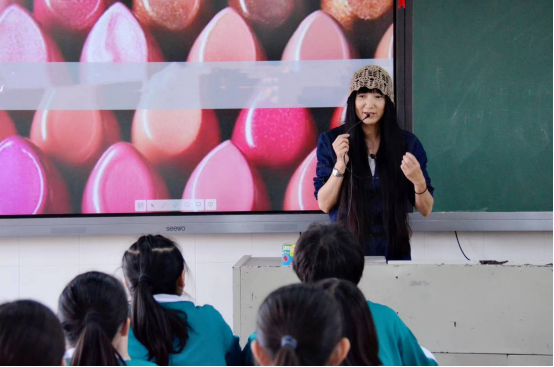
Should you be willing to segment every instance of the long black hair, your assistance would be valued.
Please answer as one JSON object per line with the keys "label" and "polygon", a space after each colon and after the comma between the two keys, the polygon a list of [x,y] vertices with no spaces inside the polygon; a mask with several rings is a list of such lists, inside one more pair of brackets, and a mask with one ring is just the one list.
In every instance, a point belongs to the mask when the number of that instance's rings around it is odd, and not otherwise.
{"label": "long black hair", "polygon": [[127,321],[128,313],[128,306],[126,294],[123,285],[115,277],[99,272],[94,271],[78,275],[67,285],[60,295],[58,307],[59,317],[69,345],[76,348],[71,359],[71,366],[77,366],[106,365],[110,366],[125,365],[122,357],[113,346],[113,340]]}
{"label": "long black hair", "polygon": [[[181,252],[174,242],[160,235],[147,235],[139,238],[124,254],[122,264],[124,275],[132,297],[131,306],[131,324],[134,334],[139,342],[149,351],[148,360],[154,359],[158,365],[169,365],[169,354],[180,353],[184,348],[188,339],[188,326],[186,313],[162,307],[154,298],[153,294],[176,294],[177,281],[187,267]],[[178,338],[178,346],[174,345],[174,338]]]}
{"label": "long black hair", "polygon": [[[339,306],[333,298],[321,289],[313,285],[301,284],[295,284],[280,288],[269,295],[260,306],[257,317],[257,342],[270,357],[275,366],[313,365],[327,365],[330,358],[335,348],[343,336],[343,324]],[[283,343],[283,338],[289,338],[289,343]]]}
{"label": "long black hair", "polygon": [[[341,189],[339,201],[338,220],[344,223],[358,239],[364,245],[364,240],[369,234],[370,227],[382,222],[388,244],[388,258],[401,258],[409,255],[411,230],[407,216],[408,202],[408,194],[413,186],[406,178],[400,168],[401,163],[406,150],[397,120],[395,107],[389,97],[385,95],[385,111],[379,122],[380,136],[380,145],[376,157],[376,168],[379,172],[380,188],[379,192],[371,191],[367,182],[372,176],[368,162],[369,153],[365,141],[363,126],[356,113],[355,102],[357,94],[364,93],[382,93],[377,89],[362,88],[348,97],[343,133],[349,132],[350,136],[349,162],[348,167],[350,171],[346,173]],[[383,207],[382,218],[376,218],[372,216],[370,203],[374,200],[380,200]]]}
{"label": "long black hair", "polygon": [[27,300],[20,300],[0,305],[0,365],[4,366],[47,365],[61,365],[65,350],[65,341],[61,325],[55,314],[45,306],[35,301]]}
{"label": "long black hair", "polygon": [[341,310],[344,323],[344,337],[348,338],[351,343],[351,347],[343,365],[352,366],[371,366],[382,365],[378,355],[379,349],[377,335],[372,315],[363,294],[356,285],[350,282],[334,278],[321,281],[315,284],[321,287],[337,301]]}

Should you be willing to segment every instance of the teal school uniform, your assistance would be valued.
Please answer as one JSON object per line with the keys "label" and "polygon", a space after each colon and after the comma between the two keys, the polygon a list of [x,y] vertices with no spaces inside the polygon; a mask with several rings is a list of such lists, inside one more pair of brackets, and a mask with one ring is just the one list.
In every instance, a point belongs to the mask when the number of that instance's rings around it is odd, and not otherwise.
{"label": "teal school uniform", "polygon": [[[379,346],[378,356],[384,366],[437,366],[438,364],[432,355],[427,356],[426,353],[410,330],[393,310],[387,306],[367,301],[368,305],[372,314],[377,334]],[[250,346],[252,341],[256,340],[257,333],[255,332],[249,336],[248,341],[243,350],[243,357],[246,365],[253,365],[254,361]]]}
{"label": "teal school uniform", "polygon": [[434,358],[428,358],[426,354],[411,331],[394,311],[390,307],[380,304],[367,301],[369,307],[372,315],[377,333],[379,348],[379,357],[383,365],[426,366],[437,366],[438,364]]}
{"label": "teal school uniform", "polygon": [[[125,363],[125,365],[130,366],[157,366],[157,365],[151,362],[149,362],[141,360],[126,360]],[[66,361],[67,366],[70,366],[71,364],[71,359],[67,358]],[[120,365],[122,365],[123,366],[124,365],[120,363]]]}
{"label": "teal school uniform", "polygon": [[[210,305],[196,306],[191,302],[182,300],[175,296],[178,301],[160,302],[161,306],[170,309],[182,311],[187,315],[187,322],[189,326],[189,337],[183,350],[176,354],[169,354],[169,366],[184,366],[207,365],[220,366],[241,364],[241,352],[238,337],[234,336],[231,329],[217,310]],[[136,338],[132,330],[129,332],[129,355],[133,358],[148,360],[148,351]],[[177,338],[174,345],[178,345]]]}

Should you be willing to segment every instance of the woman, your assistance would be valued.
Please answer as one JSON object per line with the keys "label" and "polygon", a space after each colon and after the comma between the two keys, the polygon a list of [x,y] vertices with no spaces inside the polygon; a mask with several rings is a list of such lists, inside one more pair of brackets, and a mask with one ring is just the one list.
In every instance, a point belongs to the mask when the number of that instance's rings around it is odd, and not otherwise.
{"label": "woman", "polygon": [[140,360],[131,360],[128,353],[128,344],[129,326],[127,297],[123,285],[112,276],[99,272],[94,271],[78,275],[66,286],[59,298],[58,310],[61,323],[70,347],[66,352],[67,364],[74,366],[116,366],[120,365],[139,366],[154,366],[155,364]]}
{"label": "woman", "polygon": [[259,366],[305,366],[328,365],[337,366],[342,364],[348,354],[350,347],[350,341],[344,337],[341,313],[338,303],[329,295],[321,289],[313,285],[295,284],[280,288],[269,295],[259,308],[256,322],[257,330],[257,340],[252,342],[252,352]]}
{"label": "woman", "polygon": [[129,353],[131,357],[154,361],[159,365],[181,366],[186,365],[235,365],[241,363],[241,352],[238,337],[234,336],[230,328],[218,311],[210,305],[197,306],[180,298],[185,286],[185,274],[187,266],[180,250],[174,242],[162,236],[147,235],[139,238],[124,254],[122,264],[124,276],[131,295],[131,330],[129,340]]}
{"label": "woman", "polygon": [[315,195],[321,210],[329,214],[331,221],[342,221],[363,244],[365,254],[369,256],[384,256],[389,260],[411,260],[410,241],[411,232],[408,220],[408,204],[414,206],[425,217],[432,211],[434,190],[426,170],[427,160],[425,150],[414,134],[400,129],[397,122],[392,79],[386,71],[379,66],[369,65],[355,72],[350,87],[350,95],[347,102],[344,125],[322,134],[318,140],[316,177],[314,179]]}

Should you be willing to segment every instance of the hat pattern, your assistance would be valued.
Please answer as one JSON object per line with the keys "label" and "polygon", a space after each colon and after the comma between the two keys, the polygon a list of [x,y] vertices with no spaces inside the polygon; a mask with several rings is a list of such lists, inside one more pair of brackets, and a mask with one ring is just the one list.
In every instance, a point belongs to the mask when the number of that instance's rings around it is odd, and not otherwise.
{"label": "hat pattern", "polygon": [[370,65],[363,67],[355,72],[351,81],[349,94],[363,87],[370,89],[379,89],[383,94],[388,96],[394,104],[394,94],[392,78],[390,76],[384,69],[376,65]]}

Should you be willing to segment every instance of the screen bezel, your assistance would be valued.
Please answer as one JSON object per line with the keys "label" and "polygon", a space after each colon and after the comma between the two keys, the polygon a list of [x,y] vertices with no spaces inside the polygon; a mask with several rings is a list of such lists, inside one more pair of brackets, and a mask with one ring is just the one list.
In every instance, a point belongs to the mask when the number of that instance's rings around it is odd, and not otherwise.
{"label": "screen bezel", "polygon": [[[31,236],[85,235],[120,235],[150,233],[240,233],[281,232],[303,232],[312,222],[329,220],[327,214],[315,211],[284,211],[277,213],[273,212],[231,213],[147,213],[111,214],[76,214],[29,216],[3,216],[0,220],[0,237]],[[412,46],[413,7],[399,8],[397,0],[394,1],[394,46],[395,50],[394,65],[395,97],[398,119],[401,128],[412,132]]]}

